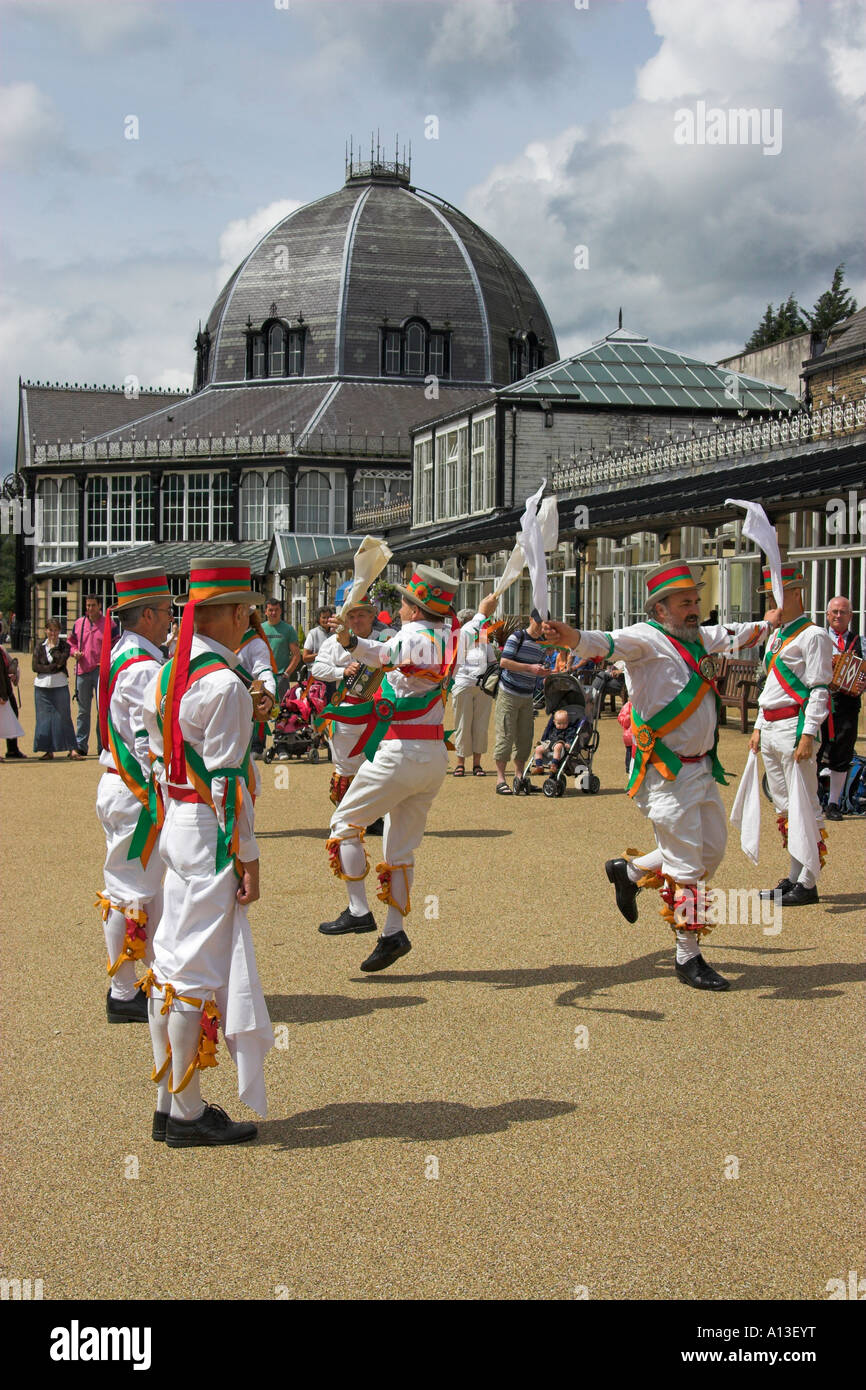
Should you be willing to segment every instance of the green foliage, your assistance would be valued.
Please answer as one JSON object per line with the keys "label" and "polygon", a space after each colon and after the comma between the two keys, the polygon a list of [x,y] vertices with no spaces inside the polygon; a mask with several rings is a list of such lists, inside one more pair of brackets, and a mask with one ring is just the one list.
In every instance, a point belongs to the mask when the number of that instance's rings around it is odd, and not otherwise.
{"label": "green foliage", "polygon": [[806,313],[805,317],[812,332],[825,340],[831,328],[857,312],[857,303],[852,294],[844,286],[844,262],[835,269],[830,289],[822,294],[816,302],[811,314]]}
{"label": "green foliage", "polygon": [[382,579],[378,579],[370,586],[370,594],[383,609],[387,609],[393,617],[398,612],[402,601],[402,596],[396,586]]}
{"label": "green foliage", "polygon": [[0,610],[8,617],[9,612],[15,608],[15,535],[0,535]]}
{"label": "green foliage", "polygon": [[786,301],[780,303],[778,310],[774,310],[772,303],[768,304],[763,318],[745,345],[745,351],[753,351],[805,331],[807,326],[802,316],[795,296],[792,292]]}

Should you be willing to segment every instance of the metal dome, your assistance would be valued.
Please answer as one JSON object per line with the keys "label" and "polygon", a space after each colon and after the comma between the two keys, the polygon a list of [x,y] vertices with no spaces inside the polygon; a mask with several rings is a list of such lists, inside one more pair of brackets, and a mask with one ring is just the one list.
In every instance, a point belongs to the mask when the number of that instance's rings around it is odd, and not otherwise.
{"label": "metal dome", "polygon": [[275,321],[304,332],[303,378],[382,381],[382,334],[417,318],[425,322],[431,332],[445,332],[450,343],[450,384],[500,386],[510,382],[510,340],[535,337],[548,364],[559,357],[555,335],[543,303],[525,272],[497,241],[457,209],[409,183],[408,165],[373,162],[348,166],[344,188],[292,212],[266,235],[227,281],[206,321],[207,360],[201,363],[196,386],[241,383],[249,378],[248,336]]}

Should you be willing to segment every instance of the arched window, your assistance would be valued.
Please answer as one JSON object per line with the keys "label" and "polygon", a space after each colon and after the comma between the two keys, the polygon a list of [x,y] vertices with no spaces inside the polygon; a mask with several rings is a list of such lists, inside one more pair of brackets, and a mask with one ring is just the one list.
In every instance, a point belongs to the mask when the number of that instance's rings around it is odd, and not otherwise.
{"label": "arched window", "polygon": [[252,336],[251,351],[251,377],[256,378],[262,378],[266,375],[265,366],[266,357],[265,348],[265,338],[263,334],[256,334]]}
{"label": "arched window", "polygon": [[279,324],[273,324],[269,330],[268,341],[268,377],[281,377],[285,375],[286,337],[283,327]]}
{"label": "arched window", "polygon": [[104,546],[109,540],[108,481],[106,477],[97,476],[88,478],[86,488],[86,530],[88,549],[93,546]]}
{"label": "arched window", "polygon": [[270,474],[267,481],[266,524],[265,539],[277,530],[288,530],[290,513],[290,484],[285,472],[281,469]]}
{"label": "arched window", "polygon": [[328,474],[320,470],[308,470],[298,476],[296,500],[296,532],[322,535],[337,534],[344,531],[346,522],[345,509],[345,473],[340,469]]}
{"label": "arched window", "polygon": [[421,376],[425,375],[427,334],[424,326],[418,322],[412,322],[406,329],[406,361],[405,374],[411,376]]}

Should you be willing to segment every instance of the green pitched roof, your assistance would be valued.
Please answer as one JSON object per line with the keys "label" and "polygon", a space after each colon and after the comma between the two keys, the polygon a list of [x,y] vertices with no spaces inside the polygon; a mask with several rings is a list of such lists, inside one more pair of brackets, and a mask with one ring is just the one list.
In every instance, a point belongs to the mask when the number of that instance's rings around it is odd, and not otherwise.
{"label": "green pitched roof", "polygon": [[642,337],[619,328],[592,347],[535,372],[497,393],[502,397],[569,399],[589,405],[692,410],[758,410],[799,408],[799,401],[784,389],[657,345]]}

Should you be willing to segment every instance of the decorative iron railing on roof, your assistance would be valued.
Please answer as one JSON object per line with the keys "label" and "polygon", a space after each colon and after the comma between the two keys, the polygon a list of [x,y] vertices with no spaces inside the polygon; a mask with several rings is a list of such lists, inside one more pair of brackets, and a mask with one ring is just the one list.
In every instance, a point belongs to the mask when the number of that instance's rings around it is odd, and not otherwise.
{"label": "decorative iron railing on roof", "polygon": [[162,439],[158,437],[145,439],[105,440],[86,442],[61,441],[39,443],[33,438],[31,456],[36,465],[122,461],[126,460],[163,461],[223,458],[280,456],[289,458],[313,455],[318,457],[389,458],[409,459],[410,436],[347,432],[343,434],[329,434],[319,431],[296,438],[294,432],[269,434],[239,433]]}
{"label": "decorative iron railing on roof", "polygon": [[835,438],[866,426],[866,399],[851,402],[787,414],[771,419],[758,419],[677,441],[672,441],[639,451],[629,450],[589,454],[567,466],[554,468],[551,475],[551,485],[556,492],[594,484],[642,478],[696,463],[729,459],[811,441]]}
{"label": "decorative iron railing on roof", "polygon": [[401,497],[388,504],[357,509],[354,514],[354,529],[358,530],[363,529],[368,530],[372,528],[384,528],[407,523],[411,520],[411,500],[405,497]]}

